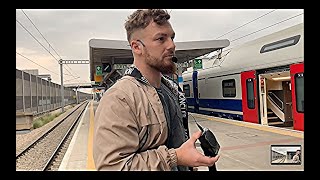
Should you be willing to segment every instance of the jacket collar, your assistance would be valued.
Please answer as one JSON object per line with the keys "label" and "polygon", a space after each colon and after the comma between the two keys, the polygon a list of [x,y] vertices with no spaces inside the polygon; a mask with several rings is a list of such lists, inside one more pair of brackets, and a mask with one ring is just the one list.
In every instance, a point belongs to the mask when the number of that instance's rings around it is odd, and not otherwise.
{"label": "jacket collar", "polygon": [[127,75],[132,76],[139,81],[145,84],[151,85],[150,84],[146,78],[145,78],[134,64],[133,63],[130,67],[125,70],[124,75],[125,76]]}
{"label": "jacket collar", "polygon": [[[124,76],[127,75],[132,76],[140,82],[144,83],[145,84],[151,85],[146,78],[145,78],[134,64],[133,63],[130,67],[125,70],[124,75]],[[171,78],[166,76],[162,75],[161,80],[161,82],[165,84],[175,95],[178,95],[179,87]]]}

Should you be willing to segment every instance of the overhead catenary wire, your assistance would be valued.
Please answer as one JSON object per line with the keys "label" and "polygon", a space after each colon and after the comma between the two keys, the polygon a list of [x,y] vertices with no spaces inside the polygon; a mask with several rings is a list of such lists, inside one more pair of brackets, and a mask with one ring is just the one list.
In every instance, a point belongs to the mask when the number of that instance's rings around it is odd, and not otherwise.
{"label": "overhead catenary wire", "polygon": [[261,16],[259,16],[259,17],[252,20],[234,29],[230,31],[229,31],[226,33],[216,38],[217,39],[218,39],[228,34],[229,34],[234,31],[243,27],[259,19],[275,11],[277,11],[275,10],[277,9],[273,10]]}
{"label": "overhead catenary wire", "polygon": [[[267,29],[276,25],[284,22],[297,17],[302,15],[303,14],[305,13],[300,13],[300,14],[287,18],[281,21],[275,23],[271,25],[265,27],[253,32],[247,34],[238,38],[232,40],[229,42],[233,42],[243,38],[251,35],[261,31]],[[236,47],[238,46],[232,46],[234,47],[227,48],[222,51],[222,52],[229,51],[228,53],[223,56],[221,57],[223,57],[230,53],[230,49],[231,50]],[[222,66],[221,65],[225,59],[219,63],[219,65],[216,66]],[[213,66],[209,68],[215,67],[217,67],[212,65],[214,64],[211,65]],[[267,13],[269,14],[272,12]],[[240,26],[241,27],[244,25]],[[237,29],[239,29],[238,27]]]}
{"label": "overhead catenary wire", "polygon": [[33,22],[23,10],[21,8],[21,10],[28,19],[36,29],[39,33],[45,40],[49,45],[49,47],[51,47],[55,53],[59,56],[60,59],[63,59],[61,57],[53,47],[43,35]]}
{"label": "overhead catenary wire", "polygon": [[[276,25],[284,22],[297,17],[302,15],[303,14],[305,13],[300,13],[300,14],[290,17],[281,21],[275,23],[271,25],[265,27],[258,30],[245,35],[235,39],[234,39],[229,42],[234,42],[238,40],[251,35],[261,31],[269,28]],[[236,46],[230,47],[223,50],[223,52],[226,51],[231,50],[231,49],[236,47],[240,45],[238,45]]]}
{"label": "overhead catenary wire", "polygon": [[[30,31],[24,26],[22,26],[24,25],[20,23],[22,22],[19,22],[16,18],[16,20],[20,25],[20,26],[24,28],[24,30],[26,30],[29,34],[30,35],[45,49],[51,56],[55,58],[57,62],[60,62],[58,61],[60,60],[56,59],[55,55],[54,57],[51,52],[45,47],[44,46]],[[71,74],[69,75],[76,77],[73,75],[72,74],[67,68],[66,70]]]}
{"label": "overhead catenary wire", "polygon": [[[273,12],[277,10],[275,9],[273,10],[268,12],[248,22],[236,28],[229,31],[228,32],[221,35],[214,39],[216,39],[216,40],[228,34],[230,34],[230,33],[235,31],[255,21],[256,21],[261,18],[272,13]],[[204,57],[208,57],[212,52],[209,53],[205,55],[204,56]]]}
{"label": "overhead catenary wire", "polygon": [[[284,22],[297,17],[303,15],[301,14],[305,14],[303,13],[296,15],[283,20],[266,27],[262,28],[258,30],[245,35],[232,40],[230,40],[230,43],[234,42],[243,38],[249,36],[265,29],[267,29],[271,27]],[[230,34],[230,33],[235,31],[261,18],[272,13],[273,12],[277,10],[275,9],[276,10],[269,11],[269,12],[258,17],[238,27],[216,38],[217,39],[218,39],[228,34]],[[224,51],[230,50],[231,49],[235,47],[237,46],[234,46],[234,47],[230,47],[223,50]],[[211,52],[209,53],[207,54],[209,54],[213,53]]]}
{"label": "overhead catenary wire", "polygon": [[[37,63],[29,58],[25,56],[20,53],[17,52],[15,53],[26,59],[39,66],[44,69],[45,69],[50,72],[59,76],[59,74],[50,70],[47,68]],[[70,76],[72,75],[67,74],[63,74],[65,75]],[[76,77],[77,79],[80,77]],[[70,80],[65,80],[68,81]],[[72,78],[71,80],[73,80]]]}
{"label": "overhead catenary wire", "polygon": [[45,69],[50,72],[54,74],[59,75],[58,73],[54,72],[39,64],[32,60],[17,52],[15,53],[26,59],[39,66],[44,69]]}
{"label": "overhead catenary wire", "polygon": [[284,22],[297,17],[303,15],[301,14],[305,14],[303,13],[296,15],[281,21],[273,24],[269,26],[263,28],[253,32],[240,37],[232,40],[229,42],[233,42],[236,41],[245,37],[253,34],[258,32],[269,28],[276,25]]}
{"label": "overhead catenary wire", "polygon": [[[28,30],[20,21],[16,19],[16,20],[23,29],[28,32],[28,34],[40,44],[58,63],[59,61],[50,51]],[[49,45],[60,58],[61,59],[62,59],[61,57],[55,50],[52,46],[42,34],[40,31],[35,25],[32,21],[23,10],[22,11],[28,19],[41,35],[46,41]],[[79,77],[75,72],[76,76],[72,75],[74,74],[72,73],[65,67],[64,67],[71,75],[69,76],[73,76],[75,79],[77,75]],[[72,70],[67,64],[66,65],[70,70]]]}
{"label": "overhead catenary wire", "polygon": [[[43,35],[33,22],[23,10],[21,8],[21,10],[27,18],[39,33],[45,40],[48,44],[49,46],[49,48],[50,48],[51,47],[55,53],[59,56],[59,59],[63,59],[61,57],[53,47]],[[69,64],[64,64],[69,68],[72,72],[72,69],[67,65]],[[68,71],[71,75],[72,73]],[[76,74],[75,72],[76,76],[79,76]],[[67,70],[66,67],[65,69]],[[51,50],[49,49],[49,51]]]}

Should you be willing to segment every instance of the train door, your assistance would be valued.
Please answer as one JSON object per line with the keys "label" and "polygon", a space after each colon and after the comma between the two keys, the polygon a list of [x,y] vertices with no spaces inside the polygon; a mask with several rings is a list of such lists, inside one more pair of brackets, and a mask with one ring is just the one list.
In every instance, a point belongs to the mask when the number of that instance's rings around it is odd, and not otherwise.
{"label": "train door", "polygon": [[198,72],[196,71],[194,71],[192,77],[193,86],[194,98],[195,102],[194,107],[194,111],[195,113],[199,113],[199,102],[198,89],[198,85],[197,76]]}
{"label": "train door", "polygon": [[266,77],[265,79],[264,75],[259,75],[259,82],[260,82],[259,86],[260,106],[260,110],[261,124],[264,125],[268,125],[268,121],[267,108],[267,84]]}
{"label": "train door", "polygon": [[257,90],[256,71],[252,71],[242,72],[241,75],[242,98],[242,103],[243,119],[244,121],[249,122],[255,123],[259,123],[258,112],[257,92]]}
{"label": "train door", "polygon": [[293,119],[294,121],[293,126],[294,130],[299,130],[304,131],[304,65],[305,64],[302,63],[298,64],[294,64],[290,66],[291,85],[292,99],[292,108]]}

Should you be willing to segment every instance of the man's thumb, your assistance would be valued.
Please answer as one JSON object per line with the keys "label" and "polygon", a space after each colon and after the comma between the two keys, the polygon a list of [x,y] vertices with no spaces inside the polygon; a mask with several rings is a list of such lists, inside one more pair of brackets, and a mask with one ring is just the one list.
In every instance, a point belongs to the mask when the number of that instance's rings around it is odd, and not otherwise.
{"label": "man's thumb", "polygon": [[192,137],[193,142],[194,142],[201,136],[202,132],[200,131],[196,131],[198,132],[193,133],[191,139]]}

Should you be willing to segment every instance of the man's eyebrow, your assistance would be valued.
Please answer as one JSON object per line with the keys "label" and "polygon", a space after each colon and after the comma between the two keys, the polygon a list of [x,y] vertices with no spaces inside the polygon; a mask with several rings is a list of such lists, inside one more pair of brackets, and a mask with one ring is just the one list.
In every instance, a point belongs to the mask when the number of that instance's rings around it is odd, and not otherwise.
{"label": "man's eyebrow", "polygon": [[154,35],[154,37],[161,36],[169,36],[165,33],[158,33]]}
{"label": "man's eyebrow", "polygon": [[[154,35],[154,37],[161,36],[168,36],[168,34],[164,33],[158,33]],[[174,34],[173,32],[172,37],[175,37],[175,33]]]}

